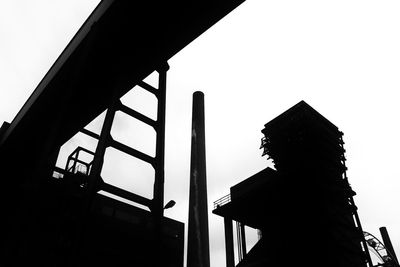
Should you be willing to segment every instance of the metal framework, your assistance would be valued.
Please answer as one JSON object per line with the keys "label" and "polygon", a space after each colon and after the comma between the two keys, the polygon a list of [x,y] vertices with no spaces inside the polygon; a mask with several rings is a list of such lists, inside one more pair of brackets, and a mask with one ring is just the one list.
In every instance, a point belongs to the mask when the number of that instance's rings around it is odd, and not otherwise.
{"label": "metal framework", "polygon": [[[156,256],[152,259],[152,266],[160,266],[162,249],[161,240],[162,232],[161,234],[164,206],[164,162],[165,140],[165,117],[166,95],[166,78],[169,67],[167,62],[159,68],[155,70],[159,73],[158,82],[158,89],[142,81],[136,84],[143,89],[153,94],[157,99],[157,119],[154,120],[124,105],[117,96],[113,98],[107,110],[100,134],[97,134],[84,128],[80,130],[81,133],[98,140],[95,152],[79,147],[69,156],[67,162],[65,170],[61,171],[56,167],[53,171],[63,174],[76,172],[77,164],[83,164],[86,168],[86,172],[80,174],[86,176],[83,187],[84,191],[84,197],[82,205],[82,214],[81,223],[77,230],[78,239],[76,249],[73,253],[75,259],[79,259],[79,248],[83,241],[84,234],[90,227],[90,213],[94,205],[95,196],[100,190],[144,206],[148,207],[153,216],[154,228],[153,238],[155,246],[154,251]],[[153,198],[150,199],[104,182],[101,176],[105,153],[108,147],[111,147],[147,163],[153,167],[155,171],[153,190]],[[148,155],[115,140],[111,135],[111,131],[115,115],[118,110],[152,127],[156,133],[156,152],[154,157]],[[93,155],[93,160],[89,163],[84,162],[78,158],[80,150]]]}
{"label": "metal framework", "polygon": [[[156,71],[159,73],[158,87],[157,89],[141,80],[137,85],[151,93],[157,98],[157,120],[154,120],[125,105],[118,99],[113,99],[113,101],[107,110],[100,135],[92,132],[84,128],[80,130],[80,132],[98,140],[98,144],[94,153],[90,151],[84,150],[94,156],[92,161],[87,168],[90,168],[88,190],[89,200],[96,193],[101,190],[145,206],[158,217],[163,217],[164,193],[164,159],[165,137],[165,113],[166,91],[166,77],[169,67],[167,63]],[[149,199],[109,184],[104,182],[101,176],[105,152],[108,147],[112,147],[131,156],[141,160],[151,165],[155,171],[155,175],[153,191],[153,198]],[[111,131],[116,111],[120,111],[152,127],[156,133],[156,153],[154,158],[150,156],[113,139]],[[67,170],[71,160],[74,160],[73,166],[69,168],[75,168],[76,164],[82,162],[77,158],[82,147],[68,157]],[[85,166],[88,164],[84,162]]]}
{"label": "metal framework", "polygon": [[[355,193],[351,190],[350,190],[348,196],[347,194],[348,201],[352,209],[352,215],[354,220],[356,224],[356,227],[360,234],[364,233],[363,228],[362,230],[361,222],[358,215],[357,208],[354,201],[353,196]],[[341,162],[344,168],[343,175],[343,179],[346,184],[350,188],[350,183],[349,185],[347,174],[346,172],[347,168],[345,163],[346,161],[344,154],[345,149],[344,148],[343,133],[341,133],[340,137],[340,141],[339,143],[343,151],[341,159]],[[363,251],[365,255],[366,261],[367,262],[369,267],[373,267],[373,265],[369,252],[368,246],[364,236],[362,236],[361,241]]]}
{"label": "metal framework", "polygon": [[387,249],[383,243],[377,238],[373,235],[369,233],[364,231],[363,234],[364,234],[364,238],[369,247],[372,251],[382,262],[374,266],[391,266],[396,267],[400,265],[397,263],[395,255],[392,255],[389,249]]}
{"label": "metal framework", "polygon": [[[80,153],[83,152],[87,153],[93,156],[94,156],[94,152],[91,151],[82,147],[78,146],[69,156],[66,163],[65,172],[70,172],[75,173],[79,171],[82,173],[86,174],[84,175],[89,175],[93,161],[93,159],[90,163],[84,161],[80,159],[79,158]],[[80,170],[79,170],[79,166],[83,166],[85,167],[84,171]]]}

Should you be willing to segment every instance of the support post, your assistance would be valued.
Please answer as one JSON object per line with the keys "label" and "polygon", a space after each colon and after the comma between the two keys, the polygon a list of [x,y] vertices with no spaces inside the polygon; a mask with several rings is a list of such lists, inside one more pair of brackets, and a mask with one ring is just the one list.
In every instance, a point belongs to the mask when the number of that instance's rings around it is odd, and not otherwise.
{"label": "support post", "polygon": [[79,150],[77,150],[76,153],[75,157],[74,155],[75,160],[74,161],[72,170],[74,170],[71,172],[75,173],[76,169],[77,161],[79,157]]}
{"label": "support post", "polygon": [[245,257],[247,252],[246,245],[246,240],[245,229],[245,225],[242,223],[240,223],[241,240],[242,252],[242,258],[244,258]]}
{"label": "support post", "polygon": [[105,117],[97,146],[94,155],[92,168],[90,174],[88,193],[90,199],[97,191],[97,187],[100,181],[99,181],[104,161],[104,157],[107,146],[110,139],[111,135],[110,136],[112,126],[116,111],[116,105],[115,100],[110,106],[107,111]]}
{"label": "support post", "polygon": [[240,231],[241,226],[240,222],[236,221],[236,228],[237,242],[238,258],[238,262],[242,261],[243,257],[243,253],[242,248],[243,250],[242,244],[241,229]]}
{"label": "support post", "polygon": [[107,110],[97,145],[94,155],[92,168],[89,177],[89,181],[85,197],[82,208],[80,223],[77,228],[76,244],[72,252],[72,256],[69,263],[72,267],[80,259],[83,252],[82,249],[84,247],[85,233],[87,228],[88,230],[90,226],[89,223],[90,213],[95,195],[97,192],[99,184],[101,181],[101,171],[103,166],[104,160],[104,155],[110,138],[110,134],[116,110],[116,104],[114,100],[111,104]]}
{"label": "support post", "polygon": [[169,68],[168,64],[167,63],[158,70],[159,76],[159,87],[156,94],[158,101],[157,112],[156,131],[157,135],[156,140],[155,172],[155,179],[153,191],[153,207],[152,211],[159,217],[162,218],[163,214],[164,196],[164,172],[165,150],[165,121],[166,99],[166,84],[167,72]]}
{"label": "support post", "polygon": [[153,197],[151,205],[155,226],[154,234],[156,255],[153,260],[153,266],[157,267],[162,266],[163,249],[162,246],[162,222],[164,214],[164,173],[165,151],[165,121],[166,99],[166,86],[167,72],[169,68],[169,64],[165,62],[157,71],[159,74],[159,82],[157,91],[153,92],[156,96],[158,101],[157,110],[157,120],[155,124],[156,135],[156,153],[154,161],[155,177],[153,191]]}
{"label": "support post", "polygon": [[231,220],[228,218],[224,218],[225,241],[226,259],[226,267],[233,267],[235,266],[234,261],[234,252],[233,233],[233,225],[232,220]]}
{"label": "support post", "polygon": [[201,92],[194,92],[193,97],[192,126],[191,161],[190,180],[189,211],[188,238],[187,267],[210,267],[209,248],[209,237],[208,220],[206,172],[205,139],[204,112],[204,94]]}
{"label": "support post", "polygon": [[386,227],[380,227],[379,229],[386,249],[389,253],[389,255],[396,264],[398,267],[399,263],[393,247],[387,230]]}

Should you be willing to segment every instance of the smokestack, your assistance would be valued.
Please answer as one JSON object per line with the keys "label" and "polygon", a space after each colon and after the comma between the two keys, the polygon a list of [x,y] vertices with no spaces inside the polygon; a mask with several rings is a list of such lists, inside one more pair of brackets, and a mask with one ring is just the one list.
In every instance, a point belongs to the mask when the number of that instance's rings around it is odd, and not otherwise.
{"label": "smokestack", "polygon": [[204,94],[198,91],[193,94],[192,125],[191,160],[190,179],[189,212],[188,237],[187,267],[210,267],[209,244],[208,213],[206,174],[205,140],[204,111]]}
{"label": "smokestack", "polygon": [[387,230],[386,227],[381,227],[379,228],[383,241],[384,245],[386,249],[389,253],[389,255],[395,262],[398,267],[398,265],[399,263],[393,247]]}

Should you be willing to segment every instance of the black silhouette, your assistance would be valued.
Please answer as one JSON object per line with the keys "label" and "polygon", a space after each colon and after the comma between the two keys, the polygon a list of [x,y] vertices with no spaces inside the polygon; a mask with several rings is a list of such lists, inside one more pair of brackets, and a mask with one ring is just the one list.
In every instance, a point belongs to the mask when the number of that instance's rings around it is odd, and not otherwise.
{"label": "black silhouette", "polygon": [[[244,1],[242,0],[200,1],[188,4],[178,1],[115,1],[103,0],[96,8],[57,60],[19,112],[11,124],[4,123],[0,130],[0,156],[2,187],[0,198],[3,225],[1,229],[0,266],[183,266],[183,224],[164,217],[164,209],[173,204],[164,205],[164,150],[165,128],[166,76],[169,67],[167,61],[192,41]],[[151,165],[155,171],[153,197],[148,199],[104,182],[100,176],[106,147],[111,147],[137,158]],[[154,128],[157,134],[155,158],[147,155],[114,140],[110,134],[115,111],[123,112]],[[136,85],[153,94],[158,99],[157,120],[153,120],[122,104],[119,99]],[[54,168],[61,146],[79,132],[99,140],[95,152],[79,148],[70,157],[65,169]],[[106,109],[107,113],[100,135],[83,128]],[[97,193],[101,190],[105,191],[145,206],[148,210],[136,208]],[[159,75],[158,89],[142,81],[155,70]],[[89,153],[93,157],[91,162],[81,161],[79,153]]]}
{"label": "black silhouette", "polygon": [[[355,194],[347,180],[342,134],[338,128],[303,101],[296,105],[266,124],[262,132],[265,136],[262,140],[263,155],[267,155],[273,160],[276,170],[268,168],[232,187],[230,195],[216,202],[214,213],[225,217],[227,267],[233,267],[232,220],[239,222],[238,228],[239,258],[241,260],[237,266],[339,266],[343,267],[358,266],[372,266],[371,261],[353,198]],[[259,229],[263,235],[256,245],[247,253],[245,245],[244,225]]]}
{"label": "black silhouette", "polygon": [[191,165],[190,172],[190,184],[188,230],[187,267],[210,267],[209,242],[208,215],[207,200],[206,158],[205,143],[205,131],[204,108],[204,94],[198,91],[193,94],[192,121]]}

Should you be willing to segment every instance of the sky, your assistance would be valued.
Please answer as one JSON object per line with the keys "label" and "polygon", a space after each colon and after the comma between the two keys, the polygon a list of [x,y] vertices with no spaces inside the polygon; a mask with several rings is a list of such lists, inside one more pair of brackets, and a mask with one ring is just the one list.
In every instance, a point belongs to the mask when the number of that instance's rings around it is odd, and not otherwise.
{"label": "sky", "polygon": [[[177,202],[176,206],[165,211],[167,216],[187,223],[190,160],[191,114],[192,92],[199,90],[205,93],[207,167],[211,262],[211,267],[224,266],[223,219],[211,214],[212,202],[229,193],[229,187],[271,165],[259,150],[262,125],[303,99],[337,126],[344,134],[349,181],[356,192],[355,200],[364,230],[380,238],[378,227],[387,227],[397,254],[400,255],[400,215],[396,203],[400,203],[399,176],[400,127],[398,122],[400,77],[400,1],[347,0],[343,1],[248,0],[168,61],[170,66],[167,85],[165,202],[172,199]],[[99,0],[35,0],[0,0],[0,121],[11,121],[78,29],[97,4]],[[148,166],[110,149],[107,153],[102,175],[109,182],[145,196],[151,196],[153,170]],[[153,153],[155,133],[133,119],[118,113],[112,132],[114,138],[145,152]],[[150,116],[155,117],[156,100],[144,91],[134,89],[123,98],[124,103]],[[57,164],[63,168],[66,156],[79,144],[94,149],[93,140],[77,135],[63,147]],[[101,125],[101,116],[87,127],[97,132]],[[153,84],[156,80],[156,74],[146,80]]]}

